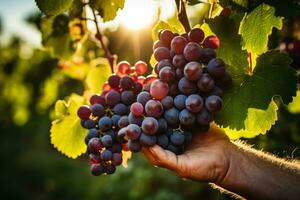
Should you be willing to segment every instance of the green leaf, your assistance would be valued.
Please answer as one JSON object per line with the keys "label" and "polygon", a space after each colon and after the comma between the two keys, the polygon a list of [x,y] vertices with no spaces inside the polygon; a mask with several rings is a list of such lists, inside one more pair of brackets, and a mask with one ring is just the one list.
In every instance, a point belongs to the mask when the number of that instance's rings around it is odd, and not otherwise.
{"label": "green leaf", "polygon": [[69,157],[74,159],[82,154],[86,152],[86,145],[84,141],[86,134],[86,130],[81,127],[81,122],[77,115],[77,110],[83,103],[83,98],[75,94],[72,94],[69,99],[67,103],[62,101],[58,101],[55,107],[56,115],[60,117],[60,118],[53,121],[50,131],[52,133],[50,134],[51,142],[57,150]]}
{"label": "green leaf", "polygon": [[72,4],[73,0],[50,0],[52,1],[46,0],[35,0],[36,4],[40,10],[42,12],[46,15],[50,15],[49,16],[53,15],[57,15],[62,13],[68,10]]}
{"label": "green leaf", "polygon": [[184,28],[178,20],[177,18],[173,18],[168,21],[169,22],[162,21],[158,21],[152,29],[152,37],[153,41],[155,41],[159,39],[158,36],[159,31],[165,29],[167,29],[173,32],[178,33],[185,33]]}
{"label": "green leaf", "polygon": [[292,113],[297,114],[295,113],[300,113],[300,90],[298,90],[297,93],[296,97],[294,97],[292,102],[287,106],[289,111]]}
{"label": "green leaf", "polygon": [[[244,74],[241,69],[239,77],[236,72],[234,72],[233,81],[233,87],[223,95],[223,108],[220,113],[216,117],[216,122],[225,128],[229,128],[236,131],[245,130],[251,132],[254,136],[258,133],[264,133],[275,122],[277,118],[274,113],[278,108],[274,105],[269,106],[274,96],[280,96],[284,104],[288,104],[292,101],[292,97],[296,94],[297,85],[296,84],[296,73],[294,69],[289,66],[291,59],[285,54],[281,53],[278,51],[269,51],[257,58],[257,65],[252,75]],[[262,124],[260,119],[264,119]],[[259,124],[256,128],[255,126]]]}
{"label": "green leaf", "polygon": [[242,43],[243,49],[246,49],[247,51],[257,55],[259,55],[267,51],[268,47],[268,37],[272,32],[272,28],[274,27],[278,29],[282,29],[282,17],[275,17],[275,9],[267,4],[262,4],[259,6],[249,14],[245,15],[241,23],[239,33],[242,37]]}
{"label": "green leaf", "polygon": [[124,6],[124,0],[104,0],[106,1],[100,0],[90,0],[90,5],[92,8],[93,9],[98,10],[104,21],[107,21],[112,20],[116,17],[118,9],[122,9]]}
{"label": "green leaf", "polygon": [[101,92],[102,88],[102,86],[108,79],[111,73],[110,69],[109,64],[106,59],[102,58],[100,58],[95,61],[96,63],[90,70],[87,76],[86,81],[87,86],[90,90],[90,91],[94,93],[98,93]]}
{"label": "green leaf", "polygon": [[[235,78],[237,78],[241,75],[248,73],[247,52],[241,49],[240,43],[242,38],[238,34],[238,25],[239,21],[236,22],[232,19],[220,16],[213,19],[206,20],[207,23],[202,25],[201,27],[204,31],[206,36],[212,35],[217,35],[221,42],[220,48],[217,49],[217,53],[218,57],[224,60],[227,65],[233,76],[239,76]],[[240,16],[232,16],[236,19]]]}
{"label": "green leaf", "polygon": [[50,51],[53,56],[64,59],[68,59],[75,53],[76,49],[76,48],[69,33],[68,21],[68,17],[65,15],[58,15],[54,17],[46,17],[42,18],[41,25],[42,39],[42,43],[46,48],[46,49]]}

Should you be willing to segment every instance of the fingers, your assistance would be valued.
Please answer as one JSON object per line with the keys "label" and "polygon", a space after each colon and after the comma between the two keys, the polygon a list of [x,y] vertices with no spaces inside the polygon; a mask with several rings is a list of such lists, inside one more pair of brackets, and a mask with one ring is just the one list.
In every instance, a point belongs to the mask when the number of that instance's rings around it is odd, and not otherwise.
{"label": "fingers", "polygon": [[162,149],[160,146],[156,145],[154,146],[149,148],[145,148],[144,147],[143,152],[147,158],[152,164],[157,166],[162,167],[169,169],[173,171],[178,171],[179,166],[178,165],[178,160],[177,156],[173,153],[167,150]]}

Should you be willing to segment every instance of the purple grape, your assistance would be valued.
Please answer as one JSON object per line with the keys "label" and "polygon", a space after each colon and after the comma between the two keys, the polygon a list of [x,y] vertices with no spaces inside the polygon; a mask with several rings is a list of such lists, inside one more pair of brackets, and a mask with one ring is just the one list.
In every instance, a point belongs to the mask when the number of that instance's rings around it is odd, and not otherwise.
{"label": "purple grape", "polygon": [[104,114],[104,107],[100,104],[93,104],[90,108],[91,111],[94,117],[102,117]]}
{"label": "purple grape", "polygon": [[169,143],[169,139],[168,138],[165,134],[160,134],[162,135],[158,135],[157,138],[157,144],[163,148],[166,148],[167,147]]}
{"label": "purple grape", "polygon": [[208,48],[205,48],[201,49],[201,56],[200,60],[205,64],[208,64],[209,61],[215,58],[216,58],[216,53],[214,49]]}
{"label": "purple grape", "polygon": [[132,92],[134,91],[123,91],[121,94],[121,99],[122,103],[124,103],[126,105],[130,105],[135,101],[136,97],[136,95]]}
{"label": "purple grape", "polygon": [[173,98],[171,96],[167,96],[161,100],[161,103],[162,105],[165,110],[168,109],[172,108],[174,104]]}
{"label": "purple grape", "polygon": [[132,124],[137,124],[135,125],[141,126],[143,119],[141,116],[137,117],[135,116],[130,112],[128,116],[129,123]]}
{"label": "purple grape", "polygon": [[170,68],[172,67],[165,67],[161,69],[159,73],[159,77],[161,81],[168,83],[170,83],[174,81],[175,77],[175,72]]}
{"label": "purple grape", "polygon": [[175,55],[172,60],[173,65],[178,68],[183,69],[185,65],[187,62],[188,61],[186,61],[184,56],[180,54],[176,55]]}
{"label": "purple grape", "polygon": [[179,122],[179,112],[176,108],[172,108],[170,109],[165,111],[164,116],[164,117],[168,124],[173,125],[177,125]]}
{"label": "purple grape", "polygon": [[105,95],[105,99],[106,103],[110,106],[113,106],[119,103],[121,99],[119,92],[113,90],[109,92]]}
{"label": "purple grape", "polygon": [[143,146],[148,147],[152,146],[156,144],[156,136],[151,135],[147,135],[143,133],[142,133],[139,139],[140,144]]}
{"label": "purple grape", "polygon": [[186,109],[182,110],[179,114],[179,116],[180,124],[187,126],[191,126],[195,123],[196,117],[193,115],[195,114],[193,114]]}
{"label": "purple grape", "polygon": [[140,141],[134,140],[129,140],[128,143],[128,148],[131,149],[129,150],[133,152],[137,152],[141,151],[141,147],[142,148],[139,142]]}
{"label": "purple grape", "polygon": [[120,153],[114,153],[112,159],[112,163],[114,166],[118,166],[122,164],[123,160],[122,158],[122,154]]}
{"label": "purple grape", "polygon": [[99,140],[99,134],[97,130],[98,129],[93,128],[91,129],[89,129],[88,132],[87,136],[85,138],[85,143],[88,144],[89,140],[91,140],[93,138],[98,138]]}
{"label": "purple grape", "polygon": [[196,94],[193,94],[189,96],[188,97],[185,102],[185,105],[188,110],[193,113],[197,113],[197,112],[201,111],[201,110],[203,107],[203,101],[202,97]]}
{"label": "purple grape", "polygon": [[137,97],[137,102],[141,103],[144,107],[146,103],[150,100],[151,100],[151,96],[149,92],[144,91],[140,93],[139,93]]}
{"label": "purple grape", "polygon": [[184,51],[184,56],[187,61],[198,61],[200,59],[201,55],[201,48],[199,44],[194,42],[190,42],[185,46]]}
{"label": "purple grape", "polygon": [[200,63],[196,62],[192,61],[194,62],[189,62],[184,68],[184,74],[189,80],[194,81],[199,80],[201,78],[202,72],[203,72],[202,67]]}
{"label": "purple grape", "polygon": [[177,146],[179,146],[183,144],[185,140],[185,138],[183,134],[184,133],[178,132],[180,131],[176,131],[170,136],[170,140],[172,143],[173,144]]}
{"label": "purple grape", "polygon": [[113,88],[118,88],[120,83],[120,77],[117,75],[111,75],[108,79],[108,84]]}
{"label": "purple grape", "polygon": [[108,150],[104,150],[101,154],[101,158],[103,161],[107,161],[111,160],[113,155],[111,151]]}
{"label": "purple grape", "polygon": [[221,110],[222,106],[222,100],[219,96],[213,95],[208,97],[207,97],[205,101],[205,107],[206,107],[208,111],[213,112],[217,112]]}
{"label": "purple grape", "polygon": [[184,50],[184,47],[187,45],[188,41],[186,40],[187,39],[181,36],[177,36],[173,38],[171,42],[171,50],[176,54],[182,54]]}
{"label": "purple grape", "polygon": [[95,176],[98,176],[104,173],[105,172],[105,168],[104,167],[102,164],[98,163],[99,164],[92,164],[91,167],[91,174]]}
{"label": "purple grape", "polygon": [[77,110],[77,114],[80,119],[85,120],[89,119],[90,115],[91,115],[91,111],[88,106],[82,106]]}
{"label": "purple grape", "polygon": [[158,47],[158,48],[154,50],[154,56],[157,61],[160,61],[164,59],[169,59],[171,58],[170,54],[170,50],[168,48],[164,47]]}
{"label": "purple grape", "polygon": [[134,140],[138,139],[141,133],[141,130],[139,126],[135,124],[131,124],[127,126],[126,131],[126,137],[129,139]]}
{"label": "purple grape", "polygon": [[177,109],[182,110],[185,108],[185,102],[187,98],[187,96],[180,94],[181,95],[177,95],[174,99],[174,104]]}
{"label": "purple grape", "polygon": [[118,124],[119,128],[121,128],[125,127],[129,125],[129,121],[128,116],[123,116],[119,119]]}
{"label": "purple grape", "polygon": [[185,77],[181,78],[178,84],[178,88],[181,93],[187,95],[189,95],[197,92],[197,87],[195,83],[189,80]]}
{"label": "purple grape", "polygon": [[102,131],[106,131],[110,129],[111,129],[112,125],[112,120],[108,117],[104,117],[100,118],[100,119],[98,123],[99,129]]}
{"label": "purple grape", "polygon": [[95,154],[99,153],[100,149],[101,151],[103,146],[101,143],[99,139],[100,138],[93,138],[89,140],[88,145],[88,152],[91,153]]}
{"label": "purple grape", "polygon": [[213,58],[215,59],[210,60],[208,64],[207,65],[207,70],[210,75],[215,78],[219,78],[225,75],[226,69],[226,68],[225,64],[223,60],[218,58]]}
{"label": "purple grape", "polygon": [[159,118],[163,113],[163,107],[160,101],[154,100],[150,100],[146,103],[145,107],[145,111],[147,115],[147,116],[152,117]]}
{"label": "purple grape", "polygon": [[112,110],[113,110],[114,113],[118,115],[126,115],[128,112],[128,108],[125,104],[121,103],[119,103],[115,105]]}
{"label": "purple grape", "polygon": [[130,76],[125,76],[121,78],[120,83],[121,88],[123,88],[125,90],[131,90],[134,84],[134,82]]}
{"label": "purple grape", "polygon": [[108,147],[112,146],[113,142],[113,140],[111,136],[109,135],[105,135],[101,138],[101,142],[104,147]]}
{"label": "purple grape", "polygon": [[201,125],[209,125],[212,120],[212,116],[210,112],[209,113],[206,109],[202,109],[197,115],[197,122]]}
{"label": "purple grape", "polygon": [[152,135],[156,134],[159,128],[159,126],[158,122],[155,118],[151,117],[147,117],[143,120],[142,125],[142,129],[144,133],[148,135]]}
{"label": "purple grape", "polygon": [[203,73],[200,80],[199,79],[197,83],[198,89],[202,92],[208,92],[212,90],[214,88],[215,84],[213,78],[207,73]]}

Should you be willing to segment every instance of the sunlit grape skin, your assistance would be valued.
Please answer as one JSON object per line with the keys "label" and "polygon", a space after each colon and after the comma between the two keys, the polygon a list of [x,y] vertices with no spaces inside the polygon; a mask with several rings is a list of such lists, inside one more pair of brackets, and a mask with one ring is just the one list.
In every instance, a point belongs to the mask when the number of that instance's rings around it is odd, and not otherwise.
{"label": "sunlit grape skin", "polygon": [[196,62],[189,62],[184,68],[184,75],[190,80],[195,81],[200,79],[202,74],[202,67],[200,63]]}
{"label": "sunlit grape skin", "polygon": [[204,33],[201,29],[197,28],[192,29],[188,34],[188,37],[189,41],[193,42],[200,43],[203,41],[204,37]]}
{"label": "sunlit grape skin", "polygon": [[209,48],[216,49],[220,47],[220,41],[218,37],[216,36],[209,36],[207,37],[206,37],[203,43],[203,47],[205,48]]}
{"label": "sunlit grape skin", "polygon": [[169,87],[168,84],[163,82],[159,80],[156,80],[152,82],[150,89],[150,94],[151,94],[153,98],[160,100],[167,96],[169,91]]}

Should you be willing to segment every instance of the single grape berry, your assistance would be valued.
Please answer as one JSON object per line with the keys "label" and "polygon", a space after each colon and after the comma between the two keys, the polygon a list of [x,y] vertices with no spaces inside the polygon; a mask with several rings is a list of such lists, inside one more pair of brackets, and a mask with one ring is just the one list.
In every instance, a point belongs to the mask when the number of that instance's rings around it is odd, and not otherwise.
{"label": "single grape berry", "polygon": [[113,142],[113,140],[111,136],[109,135],[105,135],[101,138],[101,142],[104,147],[108,147],[112,146]]}
{"label": "single grape berry", "polygon": [[170,140],[174,145],[179,146],[183,144],[185,140],[185,139],[184,135],[180,132],[179,131],[176,131],[170,136]]}
{"label": "single grape berry", "polygon": [[202,43],[201,42],[203,41],[204,37],[204,33],[201,29],[197,28],[195,28],[191,30],[188,34],[188,38],[190,42]]}
{"label": "single grape berry", "polygon": [[101,158],[99,154],[89,154],[89,160],[91,164],[97,164],[101,162]]}
{"label": "single grape berry", "polygon": [[144,110],[144,108],[142,104],[138,102],[136,102],[132,104],[130,108],[131,113],[136,116],[141,116],[143,114]]}
{"label": "single grape berry", "polygon": [[130,72],[130,68],[131,66],[129,65],[131,64],[126,61],[122,61],[120,62],[119,62],[117,66],[118,70],[121,74],[129,74]]}
{"label": "single grape berry", "polygon": [[151,100],[151,96],[149,92],[144,91],[140,93],[139,93],[137,97],[137,102],[141,103],[143,106],[150,100]]}
{"label": "single grape berry", "polygon": [[113,125],[113,127],[118,128],[119,128],[118,123],[121,117],[120,115],[116,115],[116,114],[111,117],[111,118]]}
{"label": "single grape berry", "polygon": [[108,117],[107,116],[100,118],[100,119],[98,123],[99,129],[102,131],[109,131],[107,130],[111,129],[112,125],[112,120]]}
{"label": "single grape berry", "polygon": [[178,125],[179,121],[179,112],[176,108],[172,108],[170,109],[165,111],[164,116],[164,117],[168,124],[172,126],[174,125]]}
{"label": "single grape berry", "polygon": [[178,84],[178,88],[181,93],[187,95],[189,95],[197,92],[197,88],[196,84],[188,79],[187,77],[182,77],[184,78],[181,78]]}
{"label": "single grape berry", "polygon": [[187,62],[184,56],[185,55],[179,54],[177,55],[175,55],[172,60],[172,64],[177,68],[183,69],[185,65]]}
{"label": "single grape berry", "polygon": [[120,102],[121,98],[119,92],[113,90],[109,92],[105,95],[105,97],[106,103],[111,106],[113,106]]}
{"label": "single grape berry", "polygon": [[207,73],[203,73],[200,80],[199,79],[197,83],[198,89],[202,92],[208,92],[212,90],[214,88],[215,84],[214,79]]}
{"label": "single grape berry", "polygon": [[135,124],[131,124],[127,126],[126,131],[126,137],[129,139],[134,140],[138,139],[141,133],[141,130],[139,126]]}
{"label": "single grape berry", "polygon": [[143,120],[142,125],[142,129],[145,134],[152,135],[156,134],[156,133],[158,130],[159,126],[158,122],[155,118],[151,117],[147,117]]}
{"label": "single grape berry", "polygon": [[185,46],[184,51],[184,56],[187,61],[196,61],[200,59],[201,55],[201,48],[199,44],[194,42],[190,42]]}
{"label": "single grape berry", "polygon": [[90,108],[91,111],[93,116],[98,117],[102,117],[104,114],[104,107],[100,104],[93,104]]}
{"label": "single grape berry", "polygon": [[158,121],[159,128],[158,129],[158,133],[163,133],[167,130],[168,126],[168,125],[165,119],[164,118],[160,118]]}
{"label": "single grape berry", "polygon": [[105,149],[102,153],[101,151],[101,155],[100,155],[102,160],[104,161],[108,161],[111,160],[113,155],[111,151],[106,149],[106,151]]}
{"label": "single grape berry", "polygon": [[160,61],[164,59],[169,59],[171,58],[170,51],[168,48],[164,47],[160,47],[154,50],[154,56],[157,61]]}
{"label": "single grape berry", "polygon": [[187,39],[181,36],[177,36],[173,38],[171,42],[171,50],[176,54],[182,54],[185,46],[187,45],[188,41],[186,40]]}
{"label": "single grape berry", "polygon": [[170,30],[163,30],[160,34],[159,39],[160,37],[160,39],[165,45],[169,46],[171,42],[174,37],[173,31],[172,33]]}
{"label": "single grape berry", "polygon": [[158,48],[161,47],[167,47],[167,45],[163,44],[163,42],[159,40],[158,40],[154,42],[153,45],[153,51]]}
{"label": "single grape berry", "polygon": [[165,134],[160,134],[162,135],[158,135],[157,138],[157,144],[163,148],[166,148],[167,147],[169,143],[169,139],[168,138]]}
{"label": "single grape berry", "polygon": [[105,169],[103,165],[99,163],[95,164],[92,164],[91,167],[91,174],[95,176],[98,176],[104,173],[105,173]]}
{"label": "single grape berry", "polygon": [[188,126],[192,126],[194,123],[196,119],[196,117],[191,112],[186,109],[182,110],[179,114],[179,116],[180,124]]}
{"label": "single grape berry", "polygon": [[188,110],[193,113],[197,113],[197,112],[201,111],[201,110],[203,107],[203,101],[202,97],[196,94],[191,94],[193,95],[188,96],[185,102],[185,105]]}
{"label": "single grape berry", "polygon": [[172,97],[171,96],[167,96],[161,100],[161,103],[162,105],[165,110],[168,109],[172,108],[174,104],[174,101]]}
{"label": "single grape berry", "polygon": [[119,86],[120,81],[120,77],[117,75],[111,75],[108,79],[108,84],[113,88],[118,88]]}
{"label": "single grape berry", "polygon": [[88,119],[84,121],[84,127],[88,129],[90,129],[95,128],[96,124],[96,122],[95,121],[91,119]]}
{"label": "single grape berry", "polygon": [[120,83],[121,88],[123,88],[125,90],[131,90],[134,84],[134,82],[130,76],[125,76],[121,78]]}
{"label": "single grape berry", "polygon": [[105,172],[108,174],[113,174],[115,172],[116,168],[114,165],[108,164],[105,166]]}
{"label": "single grape berry", "polygon": [[128,126],[129,124],[128,116],[124,115],[126,116],[123,116],[119,119],[118,124],[119,128],[122,128]]}
{"label": "single grape berry", "polygon": [[167,96],[168,92],[169,92],[169,88],[168,84],[163,82],[159,80],[156,80],[151,83],[150,91],[150,95],[151,94],[153,98],[160,100]]}
{"label": "single grape berry", "polygon": [[142,75],[146,73],[147,69],[147,65],[146,63],[142,61],[139,61],[135,63],[135,70],[138,75]]}
{"label": "single grape berry", "polygon": [[187,96],[180,94],[181,95],[177,95],[174,99],[174,104],[177,109],[182,110],[185,108],[185,102],[187,98]]}
{"label": "single grape berry", "polygon": [[194,62],[189,62],[184,68],[184,74],[189,80],[194,81],[199,80],[201,78],[202,72],[203,72],[202,67],[200,63],[196,62],[192,61]]}
{"label": "single grape berry", "polygon": [[163,107],[160,101],[154,100],[150,100],[146,103],[145,107],[145,111],[147,115],[148,116],[158,118],[163,114]]}
{"label": "single grape berry", "polygon": [[77,114],[79,118],[85,120],[89,119],[90,115],[91,115],[91,111],[89,107],[87,106],[82,106],[77,110]]}
{"label": "single grape berry", "polygon": [[130,105],[135,101],[136,95],[132,92],[134,91],[126,91],[128,90],[124,91],[121,93],[121,99],[122,103],[124,103],[126,105]]}
{"label": "single grape berry", "polygon": [[175,77],[175,72],[173,71],[171,67],[167,67],[167,66],[163,68],[162,68],[159,73],[159,77],[161,81],[168,83],[170,83],[174,81]]}
{"label": "single grape berry", "polygon": [[220,47],[220,41],[218,37],[216,36],[209,36],[207,37],[206,37],[203,43],[203,47],[205,48],[209,48],[216,49]]}
{"label": "single grape berry", "polygon": [[208,97],[207,97],[205,101],[205,106],[208,111],[213,112],[217,112],[221,110],[222,104],[222,100],[219,96],[213,95]]}
{"label": "single grape berry", "polygon": [[210,60],[208,64],[207,65],[207,70],[210,75],[215,78],[219,78],[223,76],[225,76],[226,68],[226,66],[223,60],[218,58],[213,58],[215,59]]}
{"label": "single grape berry", "polygon": [[93,138],[89,140],[88,145],[88,152],[91,153],[95,154],[99,153],[99,152],[102,148],[103,147],[99,139],[100,138]]}

